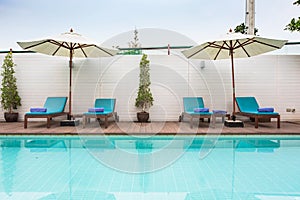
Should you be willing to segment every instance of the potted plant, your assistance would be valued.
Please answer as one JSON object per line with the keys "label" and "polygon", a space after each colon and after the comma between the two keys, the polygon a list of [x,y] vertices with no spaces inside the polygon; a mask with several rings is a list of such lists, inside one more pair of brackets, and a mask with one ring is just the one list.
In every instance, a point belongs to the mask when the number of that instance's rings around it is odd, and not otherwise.
{"label": "potted plant", "polygon": [[149,114],[146,110],[152,106],[154,101],[150,88],[151,81],[150,80],[150,62],[151,61],[147,60],[147,55],[143,53],[140,63],[140,67],[139,84],[139,88],[137,97],[135,101],[135,106],[142,109],[142,111],[137,113],[137,118],[139,122],[147,122],[149,118]]}
{"label": "potted plant", "polygon": [[7,55],[6,55],[2,65],[2,70],[1,74],[2,78],[1,97],[1,104],[3,109],[8,111],[4,113],[4,117],[7,122],[13,122],[18,120],[18,113],[13,111],[15,110],[13,109],[17,109],[17,106],[21,106],[21,99],[18,93],[17,85],[16,82],[16,78],[14,75],[15,72],[14,67],[17,65],[13,62],[12,55],[12,50],[9,51]]}

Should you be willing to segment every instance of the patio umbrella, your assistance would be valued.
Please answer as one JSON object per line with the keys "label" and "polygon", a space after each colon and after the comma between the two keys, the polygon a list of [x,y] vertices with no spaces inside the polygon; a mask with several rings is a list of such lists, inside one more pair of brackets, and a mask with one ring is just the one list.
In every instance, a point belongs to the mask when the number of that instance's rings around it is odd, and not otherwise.
{"label": "patio umbrella", "polygon": [[230,58],[231,60],[232,82],[233,96],[233,117],[235,112],[235,96],[234,63],[234,58],[244,58],[262,54],[268,52],[279,49],[288,41],[286,40],[280,40],[265,38],[253,35],[247,35],[239,33],[234,33],[230,30],[228,34],[227,34],[221,38],[214,41],[206,42],[200,45],[192,47],[192,48],[182,51],[185,57],[195,59],[204,59],[215,60],[226,59]]}
{"label": "patio umbrella", "polygon": [[110,49],[101,47],[97,45],[88,39],[81,35],[76,33],[71,29],[70,31],[56,36],[34,41],[22,42],[17,42],[24,50],[28,50],[44,54],[55,56],[60,56],[69,57],[69,70],[70,68],[69,77],[69,112],[68,119],[70,119],[72,114],[72,63],[73,57],[80,57],[84,58],[93,57],[93,58],[100,57],[108,57],[113,56],[117,54],[118,50]]}

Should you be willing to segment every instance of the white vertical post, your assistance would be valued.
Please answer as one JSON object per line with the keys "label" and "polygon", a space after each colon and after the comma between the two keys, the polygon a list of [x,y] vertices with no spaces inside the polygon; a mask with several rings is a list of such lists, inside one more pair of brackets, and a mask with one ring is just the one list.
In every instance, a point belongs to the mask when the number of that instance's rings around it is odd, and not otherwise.
{"label": "white vertical post", "polygon": [[254,35],[255,23],[255,0],[246,0],[246,19],[245,24],[248,28],[247,34],[249,34]]}

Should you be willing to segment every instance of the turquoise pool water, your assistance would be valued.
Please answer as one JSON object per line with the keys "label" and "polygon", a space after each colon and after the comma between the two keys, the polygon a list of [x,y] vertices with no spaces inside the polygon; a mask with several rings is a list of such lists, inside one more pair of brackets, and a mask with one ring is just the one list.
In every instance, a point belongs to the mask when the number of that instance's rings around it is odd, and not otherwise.
{"label": "turquoise pool water", "polygon": [[66,200],[70,199],[136,200],[161,199],[165,200],[234,199],[264,199],[300,199],[300,137],[261,136],[253,137],[215,137],[157,136],[148,137],[118,136],[81,137],[34,136],[30,137],[8,137],[0,137],[1,148],[0,153],[0,199],[35,199],[46,200],[59,199]]}

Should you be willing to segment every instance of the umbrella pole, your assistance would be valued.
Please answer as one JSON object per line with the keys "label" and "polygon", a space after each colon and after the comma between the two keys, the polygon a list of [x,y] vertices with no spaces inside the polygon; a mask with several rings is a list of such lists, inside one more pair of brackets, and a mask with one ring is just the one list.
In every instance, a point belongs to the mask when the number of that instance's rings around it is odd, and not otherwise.
{"label": "umbrella pole", "polygon": [[69,109],[68,120],[71,120],[72,114],[72,102],[71,104],[72,100],[72,60],[73,54],[72,50],[70,50],[70,54],[69,67],[69,79],[70,77],[69,82]]}
{"label": "umbrella pole", "polygon": [[235,85],[234,70],[234,64],[233,53],[233,49],[230,49],[231,62],[232,66],[232,83],[233,91],[232,95],[233,94],[232,98],[233,102],[232,101],[233,105],[232,103],[233,106],[232,119],[235,120]]}

